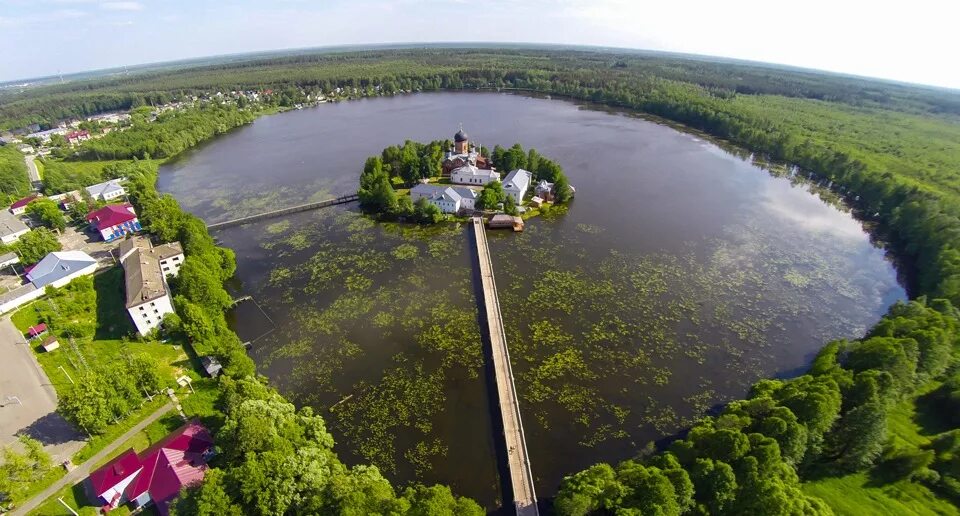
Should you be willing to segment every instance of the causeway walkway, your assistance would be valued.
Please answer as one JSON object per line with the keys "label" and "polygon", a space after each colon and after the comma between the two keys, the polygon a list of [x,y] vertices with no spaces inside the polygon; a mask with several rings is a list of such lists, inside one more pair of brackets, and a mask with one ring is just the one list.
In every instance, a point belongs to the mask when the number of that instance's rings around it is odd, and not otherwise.
{"label": "causeway walkway", "polygon": [[477,264],[481,281],[485,324],[480,330],[488,335],[491,347],[498,397],[498,405],[500,409],[511,484],[515,509],[518,516],[538,516],[538,511],[532,471],[527,450],[510,358],[504,330],[492,264],[482,217],[473,217],[472,222],[477,254]]}
{"label": "causeway walkway", "polygon": [[247,224],[271,218],[283,216],[291,214],[318,209],[340,204],[345,204],[359,200],[358,194],[350,194],[335,198],[288,207],[259,214],[215,223],[206,225],[208,230],[215,230]]}

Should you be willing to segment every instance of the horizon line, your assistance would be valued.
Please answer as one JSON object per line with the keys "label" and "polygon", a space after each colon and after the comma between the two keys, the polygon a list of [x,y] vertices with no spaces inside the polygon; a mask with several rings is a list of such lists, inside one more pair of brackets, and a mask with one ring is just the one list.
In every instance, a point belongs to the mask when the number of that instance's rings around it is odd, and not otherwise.
{"label": "horizon line", "polygon": [[[290,47],[185,57],[162,61],[152,61],[83,70],[73,72],[0,80],[0,88],[7,88],[21,84],[92,74],[100,74],[104,75],[133,68],[137,71],[153,67],[162,67],[214,59],[300,52],[346,49],[356,52],[374,49],[391,48],[424,48],[429,47],[442,49],[497,48],[507,49],[519,47],[550,49],[582,49],[600,53],[604,52],[611,53],[617,51],[635,53],[644,53],[676,56],[692,60],[727,61],[740,64],[786,69],[803,72],[840,76],[854,79],[930,89],[956,94],[960,94],[960,87],[946,86],[881,77],[861,75],[853,73],[788,64],[716,55],[632,47],[542,42],[525,42],[449,41],[430,42],[345,43],[341,44],[300,47]],[[198,67],[204,66],[198,62]],[[44,84],[35,87],[48,86]]]}

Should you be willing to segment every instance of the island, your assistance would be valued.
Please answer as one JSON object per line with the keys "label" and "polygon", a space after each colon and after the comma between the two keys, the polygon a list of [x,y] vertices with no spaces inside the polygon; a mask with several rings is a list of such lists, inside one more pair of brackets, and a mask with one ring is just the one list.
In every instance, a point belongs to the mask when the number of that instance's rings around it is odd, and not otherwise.
{"label": "island", "polygon": [[[383,220],[395,220],[422,223],[434,223],[474,216],[489,218],[490,228],[507,227],[521,232],[524,219],[565,207],[575,194],[561,166],[532,148],[527,151],[518,143],[506,149],[496,145],[491,152],[480,145],[473,145],[461,126],[452,140],[438,140],[425,144],[408,140],[401,146],[386,147],[380,155],[368,158],[361,174],[358,195],[363,209]],[[509,171],[501,180],[501,169]]]}

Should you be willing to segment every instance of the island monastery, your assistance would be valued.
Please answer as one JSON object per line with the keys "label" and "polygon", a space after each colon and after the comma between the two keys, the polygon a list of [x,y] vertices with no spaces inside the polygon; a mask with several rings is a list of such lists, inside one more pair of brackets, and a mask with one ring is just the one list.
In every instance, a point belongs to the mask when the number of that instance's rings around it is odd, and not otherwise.
{"label": "island monastery", "polygon": [[[449,177],[450,184],[463,186],[420,184],[411,189],[411,199],[415,202],[422,197],[445,213],[459,213],[463,211],[473,211],[480,188],[489,183],[502,181],[504,192],[515,200],[517,206],[521,205],[532,181],[532,173],[523,169],[512,170],[502,180],[499,172],[495,170],[489,158],[482,155],[479,148],[471,145],[468,136],[461,128],[454,136],[454,146],[447,152],[442,164],[442,177]],[[546,185],[539,185],[541,190]]]}

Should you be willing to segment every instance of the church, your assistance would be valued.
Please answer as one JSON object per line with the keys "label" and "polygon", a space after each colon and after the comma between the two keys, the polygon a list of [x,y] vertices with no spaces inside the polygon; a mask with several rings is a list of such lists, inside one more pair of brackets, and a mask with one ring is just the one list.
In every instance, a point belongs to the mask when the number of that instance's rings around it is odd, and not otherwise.
{"label": "church", "polygon": [[491,165],[489,159],[481,155],[477,147],[471,146],[467,135],[462,128],[454,135],[454,145],[447,153],[442,165],[443,176],[449,176],[452,183],[476,186],[482,186],[492,182],[500,180],[500,176]]}

